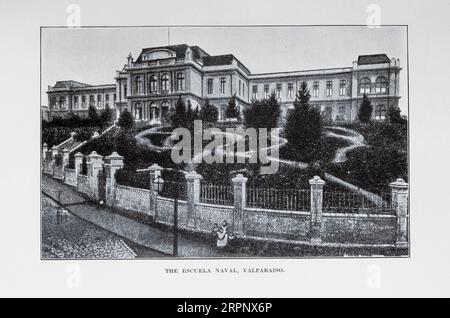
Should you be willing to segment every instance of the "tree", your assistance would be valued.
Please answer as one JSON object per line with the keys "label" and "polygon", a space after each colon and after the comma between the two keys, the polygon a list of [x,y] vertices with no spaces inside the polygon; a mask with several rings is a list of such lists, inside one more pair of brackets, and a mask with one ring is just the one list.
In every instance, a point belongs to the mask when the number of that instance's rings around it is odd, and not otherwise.
{"label": "tree", "polygon": [[180,95],[175,106],[175,110],[174,111],[171,115],[170,117],[172,125],[173,128],[184,127],[186,127],[186,106],[183,99],[182,99]]}
{"label": "tree", "polygon": [[88,117],[92,124],[98,124],[98,116],[97,111],[95,107],[96,106],[90,105],[88,109]]}
{"label": "tree", "polygon": [[323,128],[323,120],[319,109],[310,105],[309,101],[311,96],[307,85],[304,81],[296,95],[296,99],[294,102],[294,109],[288,116],[285,126],[285,135],[297,158],[309,160],[314,157],[313,153],[317,148],[317,146],[321,139]]}
{"label": "tree", "polygon": [[208,99],[206,99],[205,104],[202,108],[201,111],[201,118],[204,122],[209,123],[216,123],[218,119],[218,111],[216,107],[214,105],[210,104]]}
{"label": "tree", "polygon": [[127,110],[129,109],[125,109],[120,115],[118,122],[118,126],[119,126],[122,128],[127,130],[132,128],[134,124],[134,120],[132,114]]}
{"label": "tree", "polygon": [[226,111],[226,115],[227,119],[230,118],[238,118],[240,113],[236,103],[236,96],[235,94],[230,98]]}
{"label": "tree", "polygon": [[390,106],[387,111],[387,119],[389,123],[394,124],[399,124],[404,125],[407,123],[407,119],[403,116],[401,115],[401,111],[399,107],[397,106]]}
{"label": "tree", "polygon": [[105,106],[105,110],[102,113],[100,117],[101,121],[105,124],[110,122],[112,119],[112,112],[110,107],[109,106]]}
{"label": "tree", "polygon": [[270,95],[269,99],[260,100],[256,100],[252,101],[252,105],[244,109],[244,123],[247,128],[253,127],[254,128],[273,128],[277,127],[279,118],[281,113],[281,108],[274,94]]}
{"label": "tree", "polygon": [[373,109],[370,101],[366,94],[364,94],[363,97],[358,113],[358,117],[360,121],[364,123],[368,123],[371,120],[372,112]]}

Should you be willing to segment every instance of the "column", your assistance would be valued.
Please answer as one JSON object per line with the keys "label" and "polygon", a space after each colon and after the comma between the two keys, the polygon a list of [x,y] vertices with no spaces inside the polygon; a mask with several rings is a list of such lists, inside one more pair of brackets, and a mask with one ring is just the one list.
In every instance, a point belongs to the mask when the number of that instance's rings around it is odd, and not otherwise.
{"label": "column", "polygon": [[309,180],[311,188],[311,208],[310,231],[310,239],[311,243],[316,244],[321,244],[322,240],[322,223],[323,201],[323,187],[325,183],[319,176],[314,176],[314,178]]}
{"label": "column", "polygon": [[124,158],[116,152],[114,152],[105,158],[105,164],[104,164],[106,175],[106,204],[109,206],[113,206],[115,202],[115,175],[116,171],[123,168],[124,164],[123,160]]}
{"label": "column", "polygon": [[241,174],[236,175],[232,180],[234,187],[234,200],[233,223],[233,231],[238,234],[244,234],[244,223],[243,219],[244,209],[246,205],[246,182],[248,179]]}
{"label": "column", "polygon": [[47,143],[44,143],[42,147],[42,157],[44,161],[46,159],[47,151],[48,151],[48,147]]}
{"label": "column", "polygon": [[75,161],[75,172],[77,180],[78,183],[78,177],[81,173],[82,169],[83,157],[84,157],[82,153],[79,152],[74,155]]}
{"label": "column", "polygon": [[155,179],[159,177],[161,177],[161,172],[163,168],[161,167],[157,164],[153,164],[153,165],[149,167],[150,173],[150,186],[149,184],[150,192],[150,205],[149,203],[150,209],[150,213],[154,212],[154,220],[156,221],[158,213],[157,208],[157,198],[158,194],[156,190],[153,185]]}
{"label": "column", "polygon": [[103,167],[103,157],[95,152],[94,150],[90,155],[87,156],[87,162],[88,174],[87,172],[90,187],[91,197],[94,199],[98,199],[98,175],[100,171]]}
{"label": "column", "polygon": [[392,196],[392,207],[396,214],[397,218],[396,241],[396,246],[400,248],[408,247],[408,201],[409,185],[402,179],[400,178],[390,184]]}
{"label": "column", "polygon": [[195,171],[192,171],[185,175],[187,186],[187,212],[188,226],[192,227],[196,227],[196,221],[197,217],[195,211],[196,213],[196,206],[200,201],[200,181],[203,177]]}
{"label": "column", "polygon": [[63,156],[62,165],[63,172],[66,166],[68,166],[69,162],[69,158],[70,150],[68,148],[64,148],[62,152]]}

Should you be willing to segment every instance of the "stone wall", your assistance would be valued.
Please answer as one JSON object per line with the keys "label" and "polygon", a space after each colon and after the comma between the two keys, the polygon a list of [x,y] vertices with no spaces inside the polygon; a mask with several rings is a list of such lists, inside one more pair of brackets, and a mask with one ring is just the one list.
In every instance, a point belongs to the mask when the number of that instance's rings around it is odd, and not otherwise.
{"label": "stone wall", "polygon": [[[302,211],[272,210],[246,207],[247,197],[246,177],[239,175],[233,178],[233,206],[200,203],[201,181],[202,177],[194,171],[185,174],[187,194],[187,200],[178,200],[178,227],[193,232],[210,233],[215,223],[219,225],[226,221],[231,229],[239,238],[280,241],[316,245],[333,245],[358,246],[362,245],[404,247],[409,247],[408,214],[408,184],[400,179],[390,184],[392,191],[391,210],[381,214],[375,210],[364,213],[327,213],[323,211],[323,187],[325,182],[317,176],[310,180],[310,208]],[[154,222],[167,225],[174,225],[174,199],[161,197],[152,186],[151,190],[129,187],[117,184],[114,177],[116,171],[123,167],[123,157],[115,153],[104,158],[93,151],[88,157],[88,167],[87,176],[80,174],[83,155],[79,153],[75,155],[75,170],[65,168],[64,178],[66,183],[77,187],[78,191],[99,202],[105,200],[108,206],[142,213],[153,217]],[[161,178],[162,167],[155,164],[148,169],[152,185]],[[47,173],[54,167],[54,161],[43,160],[43,171]],[[105,187],[100,186],[99,178],[104,174],[98,174],[103,168],[105,172]]]}
{"label": "stone wall", "polygon": [[64,171],[64,182],[69,185],[77,187],[77,180],[76,171],[73,169],[68,168],[66,167]]}

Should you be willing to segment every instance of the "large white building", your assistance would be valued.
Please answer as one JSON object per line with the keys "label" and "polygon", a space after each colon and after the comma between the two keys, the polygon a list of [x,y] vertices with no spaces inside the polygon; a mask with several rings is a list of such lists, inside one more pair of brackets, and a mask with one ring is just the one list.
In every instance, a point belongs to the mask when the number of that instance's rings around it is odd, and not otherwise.
{"label": "large white building", "polygon": [[311,94],[311,103],[321,108],[327,118],[333,121],[355,121],[363,93],[369,97],[373,106],[373,119],[383,120],[388,107],[392,105],[397,106],[399,99],[399,77],[401,68],[398,58],[387,58],[386,54],[362,55],[349,67],[254,74],[232,54],[212,56],[199,47],[184,44],[169,46],[144,48],[136,59],[129,55],[126,63],[120,71],[116,71],[115,84],[103,85],[92,85],[71,81],[60,81],[48,88],[49,108],[49,119],[56,114],[63,115],[70,113],[86,113],[88,106],[93,105],[100,109],[107,107],[114,108],[118,113],[126,108],[130,110],[136,119],[153,122],[163,122],[180,96],[194,107],[202,105],[206,99],[219,108],[219,120],[225,120],[225,110],[230,98],[235,94],[239,107],[247,107],[254,99],[265,99],[273,92],[281,103],[284,114],[292,106],[297,92],[302,82],[306,82]]}

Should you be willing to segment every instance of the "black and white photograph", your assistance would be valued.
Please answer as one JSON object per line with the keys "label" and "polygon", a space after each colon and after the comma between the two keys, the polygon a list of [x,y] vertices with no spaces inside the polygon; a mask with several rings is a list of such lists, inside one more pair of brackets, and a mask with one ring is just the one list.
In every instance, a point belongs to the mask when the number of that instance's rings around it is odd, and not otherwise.
{"label": "black and white photograph", "polygon": [[159,258],[163,257],[204,258],[403,256],[409,256],[407,37],[407,26],[382,26],[378,28],[363,26],[279,26],[271,27],[230,26],[220,27],[41,28],[42,163],[41,250],[43,259],[66,258]]}
{"label": "black and white photograph", "polygon": [[[111,309],[117,316],[140,308],[150,315],[191,314],[195,316],[258,313],[281,315],[283,310],[302,316],[305,308],[320,310],[363,312],[370,308],[386,308],[365,303],[338,299],[329,306],[322,306],[312,298],[441,298],[450,296],[450,253],[448,185],[449,131],[450,0],[265,0],[187,1],[129,0],[125,2],[101,0],[0,1],[1,120],[0,203],[0,298],[113,298],[114,304],[94,301],[103,316]],[[61,311],[51,302],[41,312],[92,312],[85,307],[66,303]],[[155,298],[154,305],[120,304],[117,298]],[[408,304],[395,301],[394,307],[405,316]]]}

